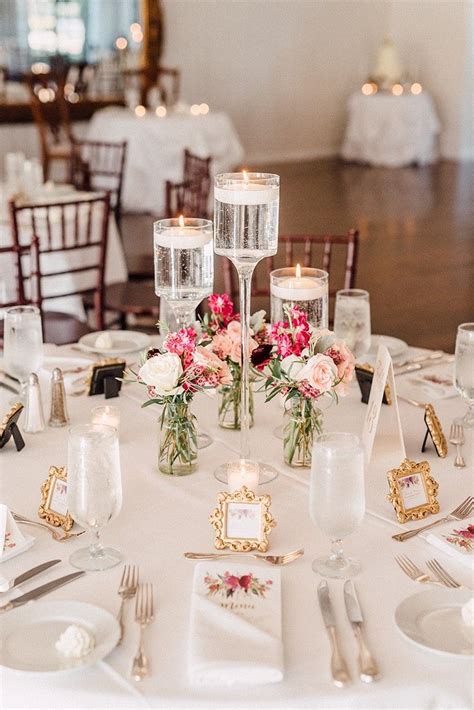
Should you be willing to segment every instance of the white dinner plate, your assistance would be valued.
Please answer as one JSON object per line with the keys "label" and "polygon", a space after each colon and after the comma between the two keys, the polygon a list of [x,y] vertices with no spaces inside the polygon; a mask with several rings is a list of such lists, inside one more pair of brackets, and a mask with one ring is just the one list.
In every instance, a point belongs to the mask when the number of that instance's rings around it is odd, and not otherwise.
{"label": "white dinner plate", "polygon": [[391,336],[379,335],[371,335],[371,344],[369,352],[369,355],[376,357],[379,345],[382,343],[387,347],[392,358],[392,360],[395,360],[406,354],[409,345],[403,340]]}
{"label": "white dinner plate", "polygon": [[473,593],[467,589],[446,589],[438,588],[421,592],[407,598],[400,603],[395,612],[395,623],[402,634],[416,645],[443,655],[456,656],[474,656],[474,627],[467,626],[463,620],[461,611],[463,606],[471,597]]}
{"label": "white dinner plate", "polygon": [[[70,601],[37,601],[3,614],[0,629],[0,665],[13,670],[29,673],[56,674],[90,666],[107,656],[117,645],[120,635],[120,627],[116,618],[109,612],[99,607],[86,603]],[[95,646],[87,655],[80,659],[63,659],[55,649],[55,643],[67,627],[72,624],[76,624],[81,626],[94,636]]]}
{"label": "white dinner plate", "polygon": [[[87,334],[81,337],[78,343],[85,352],[93,352],[112,356],[141,351],[148,347],[150,343],[150,338],[147,334],[136,331],[122,330],[110,330],[108,331],[99,331]],[[98,336],[106,333],[110,334],[113,344],[112,348],[97,347],[96,343]]]}

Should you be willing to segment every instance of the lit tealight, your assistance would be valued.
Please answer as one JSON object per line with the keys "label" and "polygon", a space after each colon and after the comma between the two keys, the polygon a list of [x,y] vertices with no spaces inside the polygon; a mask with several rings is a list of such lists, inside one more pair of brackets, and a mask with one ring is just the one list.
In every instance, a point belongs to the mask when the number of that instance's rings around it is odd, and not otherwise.
{"label": "lit tealight", "polygon": [[54,91],[50,88],[42,87],[37,91],[38,98],[41,103],[47,103],[53,101],[54,101],[55,95]]}
{"label": "lit tealight", "polygon": [[250,490],[256,492],[259,484],[259,468],[258,464],[243,459],[233,464],[229,464],[228,473],[228,489],[231,493],[240,490],[245,485]]}
{"label": "lit tealight", "polygon": [[136,22],[130,25],[130,31],[132,34],[142,32],[142,29],[140,24]]}
{"label": "lit tealight", "polygon": [[143,40],[143,33],[140,29],[139,31],[133,32],[132,35],[132,40],[136,43],[141,43]]}
{"label": "lit tealight", "polygon": [[74,90],[67,95],[67,99],[69,102],[74,104],[79,102],[79,95]]}
{"label": "lit tealight", "polygon": [[127,48],[128,42],[126,38],[124,37],[118,37],[116,40],[115,45],[118,50],[123,50]]}
{"label": "lit tealight", "polygon": [[398,83],[397,83],[392,86],[392,94],[396,96],[400,96],[402,95],[404,90],[402,85]]}
{"label": "lit tealight", "polygon": [[50,65],[44,62],[36,62],[31,65],[31,72],[36,75],[48,73],[50,70]]}
{"label": "lit tealight", "polygon": [[198,104],[194,104],[190,106],[190,111],[192,115],[197,116],[200,114],[200,107]]}
{"label": "lit tealight", "polygon": [[373,94],[374,92],[373,86],[372,84],[367,82],[363,84],[361,90],[364,95],[368,96]]}
{"label": "lit tealight", "polygon": [[138,105],[135,109],[135,115],[140,118],[145,116],[146,112],[146,108],[142,105]]}
{"label": "lit tealight", "polygon": [[165,117],[167,113],[167,110],[165,106],[160,105],[160,106],[157,107],[155,111],[156,115],[157,116],[161,118],[161,117]]}
{"label": "lit tealight", "polygon": [[411,93],[415,95],[418,95],[422,93],[422,86],[420,83],[416,82],[415,82],[411,85],[410,89]]}
{"label": "lit tealight", "polygon": [[205,115],[209,113],[209,106],[205,103],[201,103],[199,106],[200,113],[203,115]]}
{"label": "lit tealight", "polygon": [[110,405],[101,406],[103,405],[92,408],[91,414],[91,423],[96,424],[110,426],[118,431],[120,424],[120,411],[117,407]]}

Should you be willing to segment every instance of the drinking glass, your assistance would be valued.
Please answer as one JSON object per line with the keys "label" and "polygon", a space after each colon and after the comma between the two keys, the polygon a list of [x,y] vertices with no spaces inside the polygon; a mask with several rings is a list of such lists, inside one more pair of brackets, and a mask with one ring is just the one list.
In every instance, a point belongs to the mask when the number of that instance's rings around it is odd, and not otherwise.
{"label": "drinking glass", "polygon": [[339,290],[336,295],[334,326],[334,331],[337,337],[345,340],[347,346],[358,360],[367,354],[370,348],[371,340],[371,326],[369,292],[361,289],[348,289],[346,290]]}
{"label": "drinking glass", "polygon": [[467,399],[468,409],[464,417],[458,421],[464,426],[469,428],[474,426],[474,323],[465,323],[458,326],[455,352],[454,383],[456,388],[463,398]]}
{"label": "drinking glass", "polygon": [[178,218],[158,220],[154,224],[155,293],[166,300],[174,314],[179,328],[188,327],[194,320],[195,309],[204,298],[212,293],[213,285],[213,265],[212,220],[180,217]]}
{"label": "drinking glass", "polygon": [[331,540],[331,552],[328,557],[314,559],[312,566],[313,570],[323,576],[334,578],[349,578],[360,572],[360,562],[354,558],[345,558],[343,550],[343,539],[353,532],[362,522],[365,510],[364,465],[364,452],[357,436],[347,433],[330,433],[319,436],[313,447],[310,492],[310,514],[313,521]]}
{"label": "drinking glass", "polygon": [[15,397],[15,401],[26,402],[26,388],[29,375],[38,371],[41,366],[43,358],[43,346],[42,327],[40,310],[34,306],[16,306],[6,309],[4,323],[4,350],[5,368],[8,373],[19,380],[21,385],[20,395]]}
{"label": "drinking glass", "polygon": [[104,570],[113,567],[122,561],[121,552],[109,547],[103,547],[100,541],[100,532],[120,511],[122,503],[122,492],[118,434],[117,430],[110,426],[95,424],[85,424],[71,428],[69,434],[67,472],[67,506],[74,520],[90,531],[91,539],[89,548],[80,548],[70,556],[70,563],[80,569],[90,571]]}
{"label": "drinking glass", "polygon": [[[278,246],[279,184],[279,175],[260,173],[243,173],[224,173],[216,176],[214,190],[215,206],[214,249],[215,253],[227,257],[233,264],[237,271],[239,279],[241,332],[241,396],[240,461],[248,463],[250,459],[249,432],[250,423],[249,402],[249,357],[251,280],[256,264],[262,259],[276,254]],[[259,468],[259,483],[268,482],[277,476],[277,470],[265,463],[249,462]],[[228,483],[228,467],[235,468],[235,463],[221,465],[214,474],[219,481]]]}

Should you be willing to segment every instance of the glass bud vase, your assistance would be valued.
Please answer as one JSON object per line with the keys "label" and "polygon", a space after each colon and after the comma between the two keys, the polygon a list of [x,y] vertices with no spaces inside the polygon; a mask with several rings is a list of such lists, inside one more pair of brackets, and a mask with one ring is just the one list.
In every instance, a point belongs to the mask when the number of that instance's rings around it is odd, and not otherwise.
{"label": "glass bud vase", "polygon": [[314,436],[322,433],[322,411],[315,406],[315,399],[297,396],[292,398],[289,403],[284,415],[283,439],[285,463],[293,467],[311,467],[311,458]]}
{"label": "glass bud vase", "polygon": [[186,475],[191,473],[195,470],[197,462],[197,444],[196,417],[190,412],[190,403],[178,402],[169,402],[164,405],[160,421],[159,451],[158,468],[162,473],[170,475]]}
{"label": "glass bud vase", "polygon": [[[240,426],[241,380],[234,378],[232,384],[219,386],[218,391],[218,422],[220,427],[228,429],[240,430]],[[252,382],[250,382],[249,389],[249,405],[250,427],[254,425],[254,406]]]}

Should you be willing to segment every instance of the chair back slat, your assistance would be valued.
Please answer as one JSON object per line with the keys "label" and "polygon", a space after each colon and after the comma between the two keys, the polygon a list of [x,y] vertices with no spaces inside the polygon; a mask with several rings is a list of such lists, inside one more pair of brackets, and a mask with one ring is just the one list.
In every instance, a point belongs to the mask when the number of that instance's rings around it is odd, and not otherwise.
{"label": "chair back slat", "polygon": [[323,258],[323,269],[329,273],[331,265],[332,247],[332,243],[329,239],[325,239],[324,243]]}
{"label": "chair back slat", "polygon": [[165,216],[169,218],[181,215],[188,217],[203,218],[207,218],[208,214],[207,206],[209,198],[210,186],[210,179],[204,177],[197,181],[187,181],[178,183],[169,181],[166,181],[165,192]]}
{"label": "chair back slat", "polygon": [[192,181],[190,182],[198,181],[202,178],[210,178],[210,169],[211,157],[202,158],[194,154],[186,148],[184,151],[184,158],[183,181]]}

